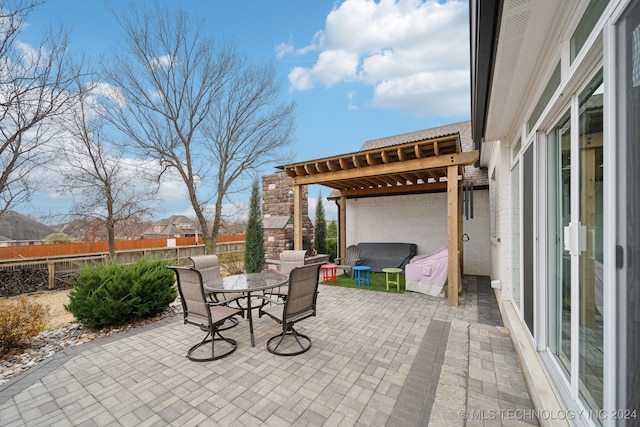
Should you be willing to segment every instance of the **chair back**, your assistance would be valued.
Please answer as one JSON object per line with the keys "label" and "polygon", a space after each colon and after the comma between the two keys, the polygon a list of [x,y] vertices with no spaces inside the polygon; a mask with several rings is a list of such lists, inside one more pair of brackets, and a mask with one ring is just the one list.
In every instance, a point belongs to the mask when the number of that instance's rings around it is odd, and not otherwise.
{"label": "chair back", "polygon": [[283,319],[282,323],[285,328],[287,324],[301,320],[308,317],[316,315],[316,304],[320,270],[322,264],[318,263],[294,268],[290,273],[288,294],[283,311]]}
{"label": "chair back", "polygon": [[358,259],[359,259],[360,255],[360,250],[358,246],[356,245],[350,245],[346,250],[346,258],[345,256],[346,265],[353,266],[355,266]]}
{"label": "chair back", "polygon": [[286,250],[280,253],[280,274],[288,275],[293,269],[297,267],[304,266],[305,262],[306,250]]}
{"label": "chair back", "polygon": [[184,322],[196,325],[208,327],[211,322],[211,314],[206,301],[201,273],[197,270],[191,267],[177,267],[171,266],[167,268],[171,268],[176,274],[178,287],[183,309]]}
{"label": "chair back", "polygon": [[199,255],[195,256],[190,256],[189,258],[193,264],[193,268],[199,271],[202,277],[203,283],[220,277],[220,265],[218,257],[215,255]]}

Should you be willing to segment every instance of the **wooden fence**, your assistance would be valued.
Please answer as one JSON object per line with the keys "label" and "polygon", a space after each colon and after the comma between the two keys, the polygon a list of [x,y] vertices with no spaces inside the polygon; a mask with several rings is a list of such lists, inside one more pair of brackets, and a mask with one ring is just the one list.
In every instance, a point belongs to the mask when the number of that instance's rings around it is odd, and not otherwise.
{"label": "wooden fence", "polygon": [[[87,243],[63,244],[0,248],[0,272],[6,281],[13,281],[12,277],[24,270],[35,271],[34,277],[44,277],[35,285],[35,289],[25,283],[18,287],[26,286],[19,293],[31,292],[36,290],[57,288],[62,286],[67,282],[69,277],[77,273],[83,264],[96,262],[101,263],[108,259],[108,244],[104,242]],[[206,249],[200,240],[197,245],[194,237],[171,239],[154,239],[116,242],[116,262],[123,264],[131,264],[144,257],[174,260],[183,265],[189,256],[204,254]],[[216,254],[244,251],[245,235],[232,235],[230,236],[219,236],[216,243]],[[7,296],[8,290],[3,288],[16,288],[10,283],[0,283],[0,296]],[[12,257],[7,259],[9,253]],[[38,274],[39,269],[42,273]]]}
{"label": "wooden fence", "polygon": [[[108,242],[104,241],[100,242],[74,243],[44,245],[22,246],[0,247],[0,260],[13,260],[47,258],[75,255],[84,255],[108,253]],[[115,242],[115,248],[116,252],[171,247],[191,246],[201,244],[203,239],[199,238],[197,243],[195,237],[183,237],[185,238],[166,239],[120,240]],[[223,244],[227,245],[240,242],[244,243],[245,235],[227,235],[218,237],[217,246]]]}

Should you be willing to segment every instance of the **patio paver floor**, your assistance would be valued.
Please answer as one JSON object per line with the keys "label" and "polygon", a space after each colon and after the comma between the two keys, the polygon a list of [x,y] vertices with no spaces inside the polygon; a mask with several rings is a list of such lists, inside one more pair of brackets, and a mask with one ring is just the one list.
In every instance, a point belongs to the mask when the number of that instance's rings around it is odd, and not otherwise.
{"label": "patio paver floor", "polygon": [[181,316],[172,318],[63,351],[0,387],[0,418],[2,426],[47,425],[74,425],[279,426],[426,426],[537,425],[536,420],[525,417],[504,417],[503,414],[531,414],[533,406],[509,336],[501,321],[488,278],[466,275],[458,307],[448,307],[447,300],[410,292],[396,294],[321,285],[318,300],[318,316],[301,322],[296,329],[312,338],[313,346],[307,353],[293,357],[278,357],[266,351],[266,340],[280,331],[276,323],[267,318],[255,319],[256,347],[250,347],[247,322],[241,320],[240,325],[223,333],[239,342],[237,351],[225,359],[204,363],[191,362],[185,356],[189,347],[203,338],[203,333],[193,326],[183,325]]}

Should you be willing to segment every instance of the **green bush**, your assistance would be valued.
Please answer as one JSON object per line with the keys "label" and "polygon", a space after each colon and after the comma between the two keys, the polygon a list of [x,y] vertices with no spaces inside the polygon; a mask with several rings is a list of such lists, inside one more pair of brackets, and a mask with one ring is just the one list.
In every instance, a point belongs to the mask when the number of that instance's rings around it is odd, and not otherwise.
{"label": "green bush", "polygon": [[6,351],[12,348],[22,348],[26,346],[29,339],[37,335],[45,329],[49,313],[48,309],[39,303],[30,301],[27,297],[23,295],[16,299],[0,300],[0,349]]}
{"label": "green bush", "polygon": [[327,245],[327,253],[329,256],[329,262],[333,262],[337,256],[337,238],[328,238],[326,239]]}
{"label": "green bush", "polygon": [[64,307],[74,315],[77,320],[90,329],[94,330],[109,326],[121,325],[130,321],[151,317],[164,311],[170,303],[174,301],[177,294],[174,286],[175,276],[173,272],[165,267],[170,263],[163,261],[155,261],[143,259],[131,265],[110,264],[84,267],[73,284],[74,288],[69,294],[70,303]]}

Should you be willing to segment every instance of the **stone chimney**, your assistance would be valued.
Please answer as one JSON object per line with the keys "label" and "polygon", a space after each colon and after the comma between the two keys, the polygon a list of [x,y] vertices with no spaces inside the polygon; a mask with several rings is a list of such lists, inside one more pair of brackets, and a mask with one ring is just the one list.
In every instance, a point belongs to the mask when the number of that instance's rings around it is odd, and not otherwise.
{"label": "stone chimney", "polygon": [[[282,251],[293,248],[294,232],[293,228],[294,216],[294,197],[293,180],[283,172],[262,176],[262,208],[266,259],[278,260]],[[308,216],[308,186],[302,186],[303,245],[303,249],[312,250],[313,225]]]}

